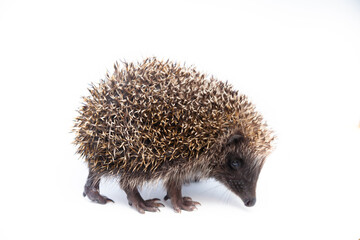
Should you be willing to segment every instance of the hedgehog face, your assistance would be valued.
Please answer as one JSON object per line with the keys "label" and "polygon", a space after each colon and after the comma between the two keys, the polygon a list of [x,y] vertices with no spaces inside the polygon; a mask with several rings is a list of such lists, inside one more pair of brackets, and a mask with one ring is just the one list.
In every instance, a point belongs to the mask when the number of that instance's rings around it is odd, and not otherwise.
{"label": "hedgehog face", "polygon": [[245,139],[238,135],[232,135],[229,139],[224,150],[220,163],[216,168],[215,180],[216,179],[221,182],[242,199],[246,207],[254,206],[256,201],[256,186],[259,174],[262,167],[263,161],[259,161],[258,157],[252,152]]}

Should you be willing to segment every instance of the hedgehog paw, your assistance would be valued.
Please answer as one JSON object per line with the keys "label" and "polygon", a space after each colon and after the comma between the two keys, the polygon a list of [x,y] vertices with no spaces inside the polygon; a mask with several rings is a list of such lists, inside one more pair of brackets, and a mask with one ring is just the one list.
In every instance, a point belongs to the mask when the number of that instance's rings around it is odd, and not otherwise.
{"label": "hedgehog paw", "polygon": [[83,195],[84,197],[86,196],[92,201],[101,204],[105,204],[109,202],[114,202],[113,200],[106,197],[107,196],[100,195],[99,191],[97,190],[87,190],[89,191],[84,191]]}
{"label": "hedgehog paw", "polygon": [[126,191],[128,201],[130,206],[134,206],[140,213],[144,214],[146,210],[147,211],[152,212],[156,212],[160,211],[159,207],[164,207],[164,205],[158,201],[160,201],[160,199],[156,198],[147,200],[143,200],[143,199],[137,189],[131,190],[127,190],[126,188],[125,193]]}
{"label": "hedgehog paw", "polygon": [[200,202],[194,201],[189,197],[183,197],[177,200],[172,200],[172,204],[175,211],[175,212],[180,213],[181,213],[181,210],[190,211],[196,210],[198,208],[195,206],[200,205],[202,204],[198,203]]}
{"label": "hedgehog paw", "polygon": [[157,202],[161,200],[156,198],[154,199],[145,200],[135,201],[130,201],[129,199],[129,204],[130,206],[134,206],[140,213],[144,214],[146,210],[147,211],[152,212],[156,212],[160,211],[159,207],[164,207],[164,204]]}

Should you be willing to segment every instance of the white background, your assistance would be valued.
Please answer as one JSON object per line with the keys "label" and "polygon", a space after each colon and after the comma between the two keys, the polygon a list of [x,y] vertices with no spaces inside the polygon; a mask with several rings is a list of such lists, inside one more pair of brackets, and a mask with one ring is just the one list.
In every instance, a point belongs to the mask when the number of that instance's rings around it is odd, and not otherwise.
{"label": "white background", "polygon": [[[0,147],[0,178],[1,184],[0,207],[0,239],[122,239],[126,238],[143,239],[345,239],[360,239],[360,93],[360,2],[355,0],[243,1],[91,1],[0,1]],[[81,104],[81,96],[86,95],[90,82],[98,82],[113,65],[116,60],[139,61],[149,56],[185,62],[222,80],[227,80],[253,100],[278,135],[277,148],[265,164],[258,183],[257,204],[252,208],[245,208],[240,200],[217,182],[209,181],[190,185],[183,189],[183,193],[202,203],[197,211],[176,214],[167,201],[161,212],[142,215],[128,206],[124,192],[112,181],[102,183],[102,193],[115,200],[115,204],[99,205],[81,196],[87,175],[87,167],[75,154],[75,148],[71,143],[74,137],[70,132],[77,109]],[[165,193],[161,185],[148,187],[141,192],[144,198],[164,197]]]}

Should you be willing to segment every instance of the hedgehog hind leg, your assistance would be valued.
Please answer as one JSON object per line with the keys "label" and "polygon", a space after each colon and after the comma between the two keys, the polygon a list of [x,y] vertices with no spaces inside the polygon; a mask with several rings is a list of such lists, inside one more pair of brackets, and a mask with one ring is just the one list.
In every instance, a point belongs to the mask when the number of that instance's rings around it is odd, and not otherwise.
{"label": "hedgehog hind leg", "polygon": [[93,172],[89,171],[89,173],[86,184],[85,183],[83,195],[84,197],[86,196],[92,201],[101,204],[105,204],[109,202],[114,202],[113,200],[106,197],[107,196],[100,195],[99,190],[100,181],[100,177],[96,176]]}
{"label": "hedgehog hind leg", "polygon": [[164,198],[165,201],[171,198],[171,202],[175,211],[176,212],[180,213],[182,211],[180,210],[191,211],[197,209],[196,205],[201,205],[198,201],[193,201],[190,197],[182,196],[181,189],[181,184],[174,184],[170,182],[171,183],[166,184],[167,190],[167,194]]}
{"label": "hedgehog hind leg", "polygon": [[147,211],[152,212],[156,212],[160,211],[159,207],[164,207],[163,203],[158,202],[161,200],[157,198],[146,200],[144,200],[141,196],[137,188],[132,189],[130,188],[124,188],[124,190],[127,195],[127,197],[129,205],[135,207],[139,212],[143,214]]}

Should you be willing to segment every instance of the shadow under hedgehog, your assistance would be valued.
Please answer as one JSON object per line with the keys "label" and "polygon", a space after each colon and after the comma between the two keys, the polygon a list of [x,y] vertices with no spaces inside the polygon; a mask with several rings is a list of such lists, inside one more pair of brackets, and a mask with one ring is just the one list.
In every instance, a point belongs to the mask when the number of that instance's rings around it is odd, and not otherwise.
{"label": "shadow under hedgehog", "polygon": [[199,203],[188,197],[183,197],[181,191],[182,185],[200,179],[214,178],[223,184],[242,199],[245,205],[249,207],[256,203],[256,186],[259,174],[266,158],[272,150],[273,134],[261,116],[246,96],[238,93],[230,85],[198,72],[195,68],[168,61],[161,61],[154,58],[148,58],[139,63],[123,63],[123,69],[116,62],[114,73],[89,89],[91,95],[83,98],[83,103],[73,129],[76,135],[74,142],[77,146],[77,152],[87,161],[89,173],[83,194],[93,201],[103,204],[113,200],[99,194],[99,185],[101,177],[114,177],[119,180],[120,187],[126,192],[129,203],[141,213],[148,211],[155,212],[164,206],[159,199],[144,200],[138,190],[144,183],[162,181],[167,191],[165,200],[170,199],[176,213],[182,210],[193,211]]}

